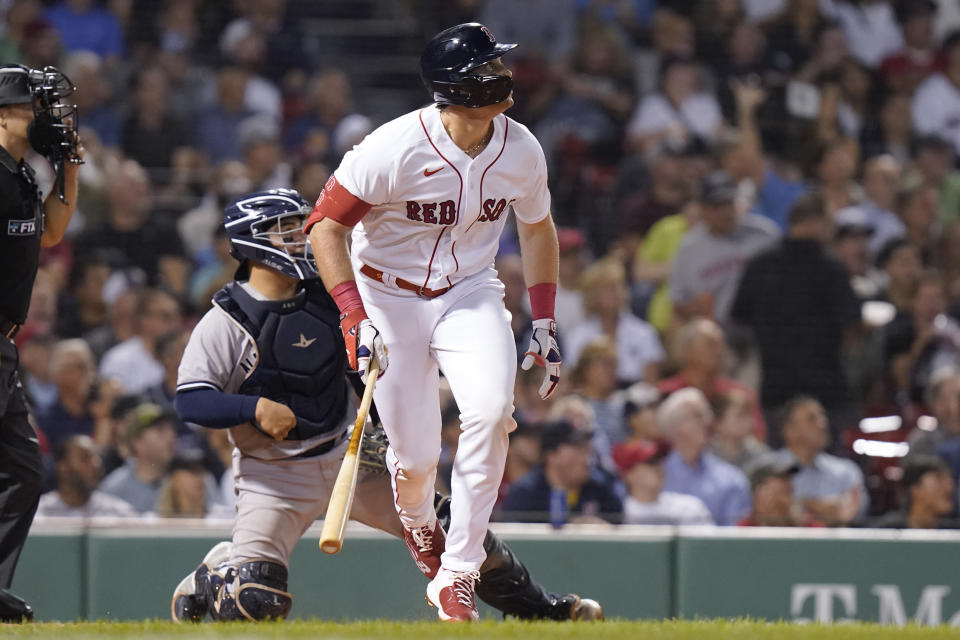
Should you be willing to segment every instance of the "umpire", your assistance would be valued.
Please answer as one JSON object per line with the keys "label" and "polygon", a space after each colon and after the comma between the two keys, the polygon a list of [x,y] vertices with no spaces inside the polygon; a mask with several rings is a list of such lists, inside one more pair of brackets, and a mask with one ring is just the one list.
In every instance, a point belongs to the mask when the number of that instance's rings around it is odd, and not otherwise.
{"label": "umpire", "polygon": [[[83,155],[74,127],[76,118],[71,105],[65,105],[60,99],[73,91],[73,85],[56,69],[32,70],[19,65],[0,66],[0,272],[3,285],[0,289],[0,622],[18,622],[34,618],[31,606],[8,590],[37,506],[42,487],[42,466],[37,436],[28,421],[28,410],[23,388],[17,375],[18,355],[13,339],[26,319],[41,248],[57,244],[62,238],[72,215],[78,190],[77,171]],[[47,157],[58,176],[59,193],[54,189],[43,201],[32,169],[23,158],[31,146]]]}

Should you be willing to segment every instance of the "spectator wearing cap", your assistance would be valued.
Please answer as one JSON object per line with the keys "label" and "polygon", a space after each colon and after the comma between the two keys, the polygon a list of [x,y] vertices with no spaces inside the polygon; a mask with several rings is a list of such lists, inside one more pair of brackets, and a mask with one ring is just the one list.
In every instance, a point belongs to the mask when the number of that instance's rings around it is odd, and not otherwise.
{"label": "spectator wearing cap", "polygon": [[624,514],[623,523],[643,525],[710,525],[714,523],[709,511],[700,499],[691,495],[663,491],[664,477],[663,461],[670,447],[661,441],[644,442],[626,441],[613,448],[613,456],[628,493],[623,502]]}
{"label": "spectator wearing cap", "polygon": [[957,528],[956,522],[948,516],[954,511],[954,498],[955,488],[954,475],[949,465],[942,459],[936,456],[918,455],[904,460],[901,484],[906,497],[906,507],[902,510],[890,512],[877,519],[873,526],[882,528],[915,529],[950,529]]}
{"label": "spectator wearing cap", "polygon": [[555,316],[558,326],[563,331],[569,330],[581,323],[585,316],[584,310],[583,293],[579,290],[578,282],[583,272],[587,262],[585,237],[578,229],[571,227],[559,227],[557,231],[559,250],[559,267],[555,308]]}
{"label": "spectator wearing cap", "polygon": [[945,58],[937,49],[933,26],[938,4],[932,0],[897,0],[894,4],[895,16],[904,36],[904,45],[902,49],[884,58],[880,67],[880,72],[888,88],[894,92],[912,94],[917,86],[932,73],[945,70]]}
{"label": "spectator wearing cap", "polygon": [[127,427],[126,439],[132,453],[123,466],[105,476],[100,488],[106,493],[126,501],[139,513],[146,513],[154,509],[162,482],[167,472],[168,466],[176,451],[175,413],[152,403],[143,403],[136,408]]}
{"label": "spectator wearing cap", "polygon": [[858,204],[840,209],[834,214],[835,218],[842,213],[846,216],[856,215],[863,216],[873,230],[869,244],[872,255],[877,255],[881,248],[893,238],[906,235],[906,228],[897,214],[897,199],[900,188],[901,172],[899,163],[890,155],[882,155],[869,159],[864,165],[863,172],[864,176],[863,183],[865,198]]}
{"label": "spectator wearing cap", "polygon": [[955,116],[960,110],[960,32],[954,32],[942,43],[942,50],[946,60],[946,69],[941,73],[934,73],[921,83],[914,94],[912,105],[912,116],[915,131],[920,134],[935,134],[947,140],[953,145],[955,152],[960,152],[960,120]]}
{"label": "spectator wearing cap", "polygon": [[834,216],[833,237],[830,247],[833,254],[843,265],[847,271],[851,287],[859,301],[874,300],[881,296],[880,275],[872,267],[869,244],[873,229],[864,212],[856,207],[839,210]]}
{"label": "spectator wearing cap", "polygon": [[660,90],[645,97],[640,101],[627,126],[628,147],[648,153],[656,149],[665,141],[679,141],[683,143],[696,136],[705,140],[713,140],[722,127],[723,120],[719,104],[713,94],[703,90],[701,78],[702,70],[694,58],[685,56],[671,56],[662,60],[660,72]]}
{"label": "spectator wearing cap", "polygon": [[769,454],[770,459],[785,463],[800,465],[800,470],[793,478],[793,495],[813,517],[827,525],[836,526],[846,526],[866,513],[868,503],[862,471],[853,461],[829,454],[824,451],[829,442],[829,430],[826,413],[822,405],[813,397],[800,395],[792,398],[780,412],[781,433],[786,446]]}
{"label": "spectator wearing cap", "polygon": [[937,134],[933,133],[919,136],[914,143],[914,160],[913,165],[915,172],[908,175],[908,181],[914,183],[921,182],[935,187],[938,191],[939,219],[945,225],[960,220],[960,171],[957,171],[955,161],[956,155],[952,142]]}
{"label": "spectator wearing cap", "polygon": [[694,388],[686,388],[673,393],[662,402],[657,413],[658,423],[673,448],[665,460],[665,491],[696,496],[706,505],[715,523],[724,526],[733,525],[746,515],[751,507],[747,479],[740,470],[717,457],[709,451],[709,434],[713,417],[709,403],[703,393]]}
{"label": "spectator wearing cap", "polygon": [[569,421],[557,421],[542,425],[540,445],[542,463],[512,485],[502,506],[502,518],[511,521],[545,522],[549,519],[556,523],[620,522],[622,515],[622,504],[609,479],[590,464],[592,432],[574,427]]}
{"label": "spectator wearing cap", "polygon": [[57,489],[41,496],[37,512],[38,517],[68,517],[79,518],[102,517],[133,517],[137,515],[133,508],[126,502],[97,488],[102,476],[102,462],[97,447],[92,439],[86,435],[73,435],[60,442],[54,449],[54,456],[57,479]]}
{"label": "spectator wearing cap", "polygon": [[908,457],[936,455],[939,447],[950,439],[960,436],[960,371],[956,364],[946,364],[938,367],[930,376],[924,390],[924,403],[935,424],[933,428],[917,428],[907,437],[910,445]]}
{"label": "spectator wearing cap", "polygon": [[657,382],[657,388],[664,397],[686,387],[698,388],[711,402],[729,393],[738,392],[748,399],[750,407],[752,433],[761,440],[766,438],[766,424],[755,393],[747,387],[724,374],[728,358],[728,345],[722,329],[715,321],[705,318],[697,318],[684,325],[677,336],[675,354],[681,369],[674,375]]}
{"label": "spectator wearing cap", "polygon": [[861,312],[843,265],[826,251],[829,224],[823,200],[818,193],[812,192],[800,198],[791,209],[788,234],[780,244],[755,257],[746,267],[733,304],[732,319],[751,330],[758,346],[763,374],[761,385],[761,403],[768,417],[798,392],[812,395],[820,400],[832,414],[835,428],[839,429],[855,422],[855,404],[841,361],[844,344],[851,332],[859,326]]}
{"label": "spectator wearing cap", "polygon": [[702,181],[700,197],[701,222],[688,231],[676,253],[669,280],[670,293],[677,319],[682,322],[698,316],[710,317],[722,323],[727,320],[738,280],[747,261],[752,257],[775,242],[779,234],[775,225],[768,219],[749,213],[741,215],[735,206],[736,186],[725,172],[713,172]]}
{"label": "spectator wearing cap", "polygon": [[660,367],[666,356],[657,333],[651,325],[634,314],[629,309],[629,293],[625,270],[621,262],[615,258],[608,257],[593,263],[582,275],[580,285],[584,298],[584,306],[587,316],[583,322],[567,331],[564,345],[566,361],[576,364],[585,346],[598,337],[605,336],[612,339],[618,352],[617,380],[628,384],[642,380],[651,383],[656,382],[660,374]]}
{"label": "spectator wearing cap", "polygon": [[623,403],[623,409],[624,423],[628,434],[624,442],[646,442],[660,440],[662,436],[656,417],[656,410],[659,404],[661,395],[657,388],[642,382],[638,382],[619,393]]}
{"label": "spectator wearing cap", "polygon": [[232,519],[234,511],[218,501],[219,493],[208,494],[210,487],[207,481],[208,476],[204,463],[204,455],[200,450],[185,449],[171,460],[167,474],[160,487],[154,512],[160,517],[169,518],[195,518]]}
{"label": "spectator wearing cap", "polygon": [[800,470],[800,466],[793,462],[760,458],[750,465],[745,470],[750,482],[753,504],[753,509],[749,515],[738,523],[738,526],[769,526],[782,527],[805,526],[823,526],[819,523],[805,516],[793,499],[792,479]]}
{"label": "spectator wearing cap", "polygon": [[769,447],[758,439],[755,433],[755,424],[756,400],[755,395],[741,389],[732,389],[726,393],[718,394],[711,399],[712,408],[716,419],[709,450],[721,459],[743,470],[752,462],[770,451]]}

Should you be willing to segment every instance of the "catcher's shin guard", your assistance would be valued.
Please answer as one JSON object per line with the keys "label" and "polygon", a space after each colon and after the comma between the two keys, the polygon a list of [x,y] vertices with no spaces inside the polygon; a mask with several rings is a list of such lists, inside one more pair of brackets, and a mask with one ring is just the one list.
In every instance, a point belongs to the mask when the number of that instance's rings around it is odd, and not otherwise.
{"label": "catcher's shin guard", "polygon": [[211,616],[216,621],[245,620],[256,621],[287,618],[292,606],[292,596],[287,591],[287,569],[279,564],[265,560],[242,563],[237,567],[222,565],[213,570],[204,571],[207,567],[201,566],[197,573],[197,585],[206,595]]}
{"label": "catcher's shin guard", "polygon": [[[500,611],[506,616],[514,616],[521,619],[544,619],[571,620],[571,602],[561,596],[548,592],[532,577],[527,569],[503,540],[488,530],[484,542],[484,547],[487,557],[480,569],[481,578],[476,584],[476,594],[484,602]],[[438,518],[445,531],[448,527],[450,518],[450,498],[437,492],[434,503]]]}

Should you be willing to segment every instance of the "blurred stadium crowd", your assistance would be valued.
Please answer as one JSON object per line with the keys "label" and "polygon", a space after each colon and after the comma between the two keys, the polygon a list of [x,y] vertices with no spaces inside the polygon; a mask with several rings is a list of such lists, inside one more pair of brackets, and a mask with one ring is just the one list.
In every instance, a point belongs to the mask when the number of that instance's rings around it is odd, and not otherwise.
{"label": "blurred stadium crowd", "polygon": [[[222,209],[233,197],[257,189],[291,186],[313,200],[343,153],[377,125],[428,100],[416,74],[420,47],[430,35],[451,24],[479,19],[502,41],[521,43],[511,57],[517,103],[509,114],[531,128],[547,153],[561,252],[557,318],[565,364],[562,387],[546,404],[536,396],[540,373],[518,375],[516,421],[497,514],[501,520],[724,525],[950,527],[960,524],[955,487],[960,465],[960,8],[958,0],[409,0],[136,0],[2,0],[0,59],[36,67],[56,64],[74,81],[86,154],[78,208],[65,243],[43,253],[28,322],[17,338],[23,373],[50,468],[39,516],[231,517],[230,445],[224,433],[181,423],[171,409],[178,364],[192,326],[236,268],[220,225]],[[521,352],[531,326],[516,239],[506,234],[497,264]],[[459,434],[456,407],[448,399],[442,464],[449,470]]]}

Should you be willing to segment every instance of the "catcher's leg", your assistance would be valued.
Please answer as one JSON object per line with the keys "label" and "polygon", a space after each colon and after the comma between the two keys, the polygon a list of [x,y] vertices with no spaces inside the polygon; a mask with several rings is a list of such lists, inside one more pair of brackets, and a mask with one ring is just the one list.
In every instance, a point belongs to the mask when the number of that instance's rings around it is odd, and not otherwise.
{"label": "catcher's leg", "polygon": [[[560,595],[546,591],[530,574],[528,570],[502,539],[488,529],[484,542],[484,549],[487,557],[480,569],[481,577],[476,586],[476,593],[483,601],[507,615],[525,619],[583,620],[598,620],[603,618],[602,607],[594,600],[580,598],[577,594]],[[444,527],[448,525],[450,498],[437,493],[435,497],[435,506],[439,520]]]}

